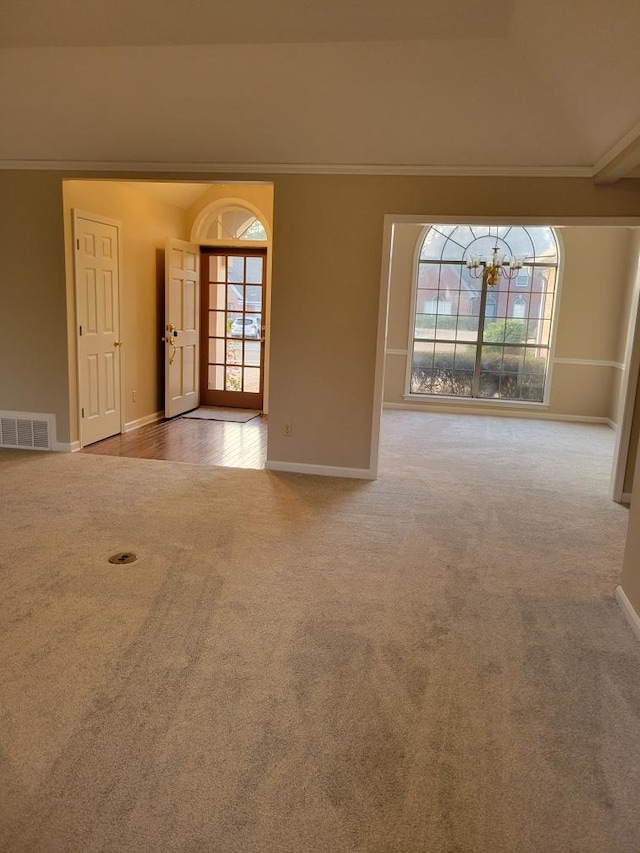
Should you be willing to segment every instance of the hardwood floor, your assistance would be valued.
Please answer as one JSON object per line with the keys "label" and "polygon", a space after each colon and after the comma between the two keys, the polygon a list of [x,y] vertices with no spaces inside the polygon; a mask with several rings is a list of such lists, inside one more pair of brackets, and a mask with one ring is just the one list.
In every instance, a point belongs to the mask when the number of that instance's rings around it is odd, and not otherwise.
{"label": "hardwood floor", "polygon": [[267,446],[267,416],[261,415],[245,423],[226,422],[177,417],[168,421],[160,421],[123,434],[117,435],[83,448],[82,453],[152,459],[227,467],[263,469],[265,465]]}

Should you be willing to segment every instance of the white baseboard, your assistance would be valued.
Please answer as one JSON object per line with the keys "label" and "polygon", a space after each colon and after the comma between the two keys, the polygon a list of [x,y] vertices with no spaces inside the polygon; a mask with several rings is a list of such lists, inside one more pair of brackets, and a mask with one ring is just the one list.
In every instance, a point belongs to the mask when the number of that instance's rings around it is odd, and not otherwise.
{"label": "white baseboard", "polygon": [[[125,423],[123,429],[123,433],[127,433],[145,425],[161,420],[164,416],[164,412],[158,412],[143,417],[131,422]],[[58,451],[77,452],[82,449],[79,441],[75,441],[70,443],[58,443],[51,449]]]}
{"label": "white baseboard", "polygon": [[617,601],[630,626],[635,634],[638,640],[640,640],[640,617],[636,612],[621,586],[616,586],[615,596]]}
{"label": "white baseboard", "polygon": [[506,417],[530,419],[538,419],[571,422],[602,424],[613,426],[608,418],[596,416],[589,416],[556,414],[532,408],[521,408],[512,404],[509,408],[495,408],[487,406],[482,408],[467,408],[463,402],[459,403],[448,402],[440,403],[434,401],[430,403],[405,403],[387,402],[383,403],[383,409],[390,410],[419,411],[429,413],[442,413],[464,415],[471,415],[495,417]]}
{"label": "white baseboard", "polygon": [[264,467],[268,470],[284,472],[316,475],[334,477],[372,480],[376,479],[375,473],[370,469],[350,468],[299,463],[284,462],[271,460],[267,460]]}
{"label": "white baseboard", "polygon": [[632,497],[632,493],[628,492],[623,492],[621,496],[621,503],[626,504],[630,504],[631,502]]}
{"label": "white baseboard", "polygon": [[158,421],[164,418],[164,412],[157,412],[152,414],[142,417],[131,422],[125,423],[123,430],[124,433],[129,432],[141,427]]}

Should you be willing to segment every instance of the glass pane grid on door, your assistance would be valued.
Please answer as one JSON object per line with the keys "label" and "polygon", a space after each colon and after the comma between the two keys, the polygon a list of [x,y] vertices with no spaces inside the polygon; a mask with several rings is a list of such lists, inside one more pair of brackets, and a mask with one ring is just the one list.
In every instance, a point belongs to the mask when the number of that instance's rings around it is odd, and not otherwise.
{"label": "glass pane grid on door", "polygon": [[242,399],[232,400],[229,395],[252,395],[245,398],[245,405],[250,401],[261,408],[263,345],[262,313],[263,309],[264,255],[222,252],[210,255],[208,266],[208,302],[206,306],[208,314],[208,359],[206,377],[207,392],[225,394],[225,399],[212,403],[222,405],[242,405]]}

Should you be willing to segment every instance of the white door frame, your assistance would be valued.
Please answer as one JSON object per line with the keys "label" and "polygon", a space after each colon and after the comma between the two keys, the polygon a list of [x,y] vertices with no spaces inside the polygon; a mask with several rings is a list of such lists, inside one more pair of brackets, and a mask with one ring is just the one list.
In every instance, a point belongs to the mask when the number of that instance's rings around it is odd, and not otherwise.
{"label": "white door frame", "polygon": [[[367,475],[376,479],[378,470],[381,416],[382,418],[391,263],[393,227],[397,224],[412,224],[416,225],[436,223],[449,224],[508,225],[592,227],[596,226],[640,227],[640,217],[507,217],[427,214],[419,215],[397,214],[384,214],[381,276],[372,418],[370,467]],[[625,375],[629,377],[619,431],[622,434],[622,425],[630,432],[638,373],[640,366],[640,323],[632,313],[633,327],[629,331],[634,333],[633,341],[629,340],[626,356]],[[615,483],[621,469],[623,478],[627,463],[629,447],[629,435],[626,442],[616,440],[611,483]],[[638,361],[633,363],[632,352]],[[633,393],[628,389],[633,385]],[[637,306],[633,303],[632,312]]]}
{"label": "white door frame", "polygon": [[[118,323],[121,340],[123,324],[122,292],[121,281],[123,269],[122,222],[100,215],[73,207],[72,212],[72,245],[74,292],[74,335],[78,335],[78,290],[77,259],[78,219],[85,219],[117,228],[118,305]],[[80,359],[79,349],[76,344],[76,362],[75,366],[77,397],[77,431],[80,449],[84,446],[82,430],[82,405]],[[120,433],[124,432],[124,363],[126,349],[121,347],[119,362],[120,384],[119,404],[120,414]]]}
{"label": "white door frame", "polygon": [[[610,487],[610,496],[613,501],[629,503],[631,495],[624,492],[624,483],[628,466],[631,433],[634,416],[635,402],[640,371],[640,253],[636,258],[636,266],[633,291],[630,308],[624,362],[624,369],[620,393],[620,420],[616,434],[613,469]],[[640,250],[640,240],[636,246]]]}
{"label": "white door frame", "polygon": [[[263,290],[263,300],[262,323],[264,327],[265,345],[263,367],[263,399],[262,412],[266,415],[269,409],[270,336],[271,298],[273,239],[272,230],[265,212],[252,203],[241,197],[226,196],[209,203],[199,212],[193,223],[190,234],[190,241],[213,248],[251,247],[267,249],[265,264],[265,278]],[[227,208],[236,206],[243,208],[252,213],[261,223],[267,235],[267,241],[244,241],[239,239],[221,240],[213,240],[206,237],[208,230],[216,216]]]}

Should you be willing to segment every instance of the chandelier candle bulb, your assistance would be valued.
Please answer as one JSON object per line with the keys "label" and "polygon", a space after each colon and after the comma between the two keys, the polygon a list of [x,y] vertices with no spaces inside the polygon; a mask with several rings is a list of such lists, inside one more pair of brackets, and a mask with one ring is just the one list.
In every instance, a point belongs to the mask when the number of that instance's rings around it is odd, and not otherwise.
{"label": "chandelier candle bulb", "polygon": [[522,268],[523,263],[514,257],[504,254],[500,258],[498,255],[499,251],[499,247],[495,246],[492,251],[492,255],[490,259],[484,256],[477,256],[472,254],[466,264],[473,278],[483,279],[488,287],[494,287],[498,285],[501,275],[508,280],[512,280],[517,274],[518,270]]}

